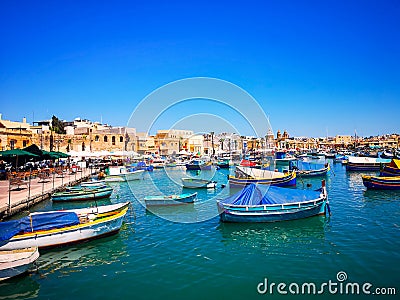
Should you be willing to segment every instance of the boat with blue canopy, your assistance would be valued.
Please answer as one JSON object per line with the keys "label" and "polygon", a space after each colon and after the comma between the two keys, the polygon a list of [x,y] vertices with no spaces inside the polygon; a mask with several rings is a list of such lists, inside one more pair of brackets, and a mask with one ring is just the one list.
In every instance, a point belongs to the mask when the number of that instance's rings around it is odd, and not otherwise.
{"label": "boat with blue canopy", "polygon": [[117,233],[121,227],[123,219],[128,209],[130,202],[116,204],[61,211],[37,212],[32,213],[27,216],[17,220],[13,220],[4,222],[0,222],[0,250],[10,250],[34,247],[45,248],[62,246],[68,244],[81,242],[100,237]]}
{"label": "boat with blue canopy", "polygon": [[217,200],[217,206],[221,221],[226,222],[271,222],[292,220],[310,217],[312,216],[325,214],[327,209],[329,210],[325,181],[322,181],[322,187],[318,190],[304,190],[284,188],[251,184],[235,194],[223,200]]}

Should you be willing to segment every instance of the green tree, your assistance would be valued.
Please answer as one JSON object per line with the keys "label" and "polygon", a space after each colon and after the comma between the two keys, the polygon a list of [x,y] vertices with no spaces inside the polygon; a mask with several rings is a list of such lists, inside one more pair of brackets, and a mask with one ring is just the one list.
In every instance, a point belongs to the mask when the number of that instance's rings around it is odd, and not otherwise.
{"label": "green tree", "polygon": [[64,128],[64,123],[55,116],[53,114],[52,119],[50,130],[53,131],[58,134],[65,134],[66,132]]}

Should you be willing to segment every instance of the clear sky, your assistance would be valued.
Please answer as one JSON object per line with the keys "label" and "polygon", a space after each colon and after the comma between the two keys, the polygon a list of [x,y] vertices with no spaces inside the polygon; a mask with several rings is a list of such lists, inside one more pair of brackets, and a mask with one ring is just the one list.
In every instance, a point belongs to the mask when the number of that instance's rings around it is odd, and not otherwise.
{"label": "clear sky", "polygon": [[[172,81],[197,76],[218,78],[231,82],[247,91],[255,98],[269,117],[274,130],[285,129],[293,136],[320,136],[342,134],[370,135],[400,132],[399,110],[400,98],[400,1],[225,1],[13,1],[1,0],[0,5],[0,111],[4,119],[19,120],[26,116],[28,121],[48,119],[53,115],[69,120],[80,117],[116,125],[125,125],[136,105],[152,91]],[[192,109],[182,105],[181,115],[196,113]],[[161,120],[156,125],[161,128],[170,126]],[[223,118],[224,110],[211,112]],[[203,107],[199,113],[207,113]]]}

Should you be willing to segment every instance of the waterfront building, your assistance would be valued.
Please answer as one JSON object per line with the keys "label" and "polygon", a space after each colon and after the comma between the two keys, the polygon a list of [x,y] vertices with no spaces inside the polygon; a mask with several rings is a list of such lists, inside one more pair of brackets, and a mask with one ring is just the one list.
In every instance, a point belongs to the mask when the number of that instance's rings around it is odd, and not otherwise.
{"label": "waterfront building", "polygon": [[32,133],[30,130],[30,125],[26,122],[26,118],[23,118],[22,122],[16,122],[8,120],[2,120],[2,114],[0,114],[0,150],[9,150],[26,147],[32,144]]}

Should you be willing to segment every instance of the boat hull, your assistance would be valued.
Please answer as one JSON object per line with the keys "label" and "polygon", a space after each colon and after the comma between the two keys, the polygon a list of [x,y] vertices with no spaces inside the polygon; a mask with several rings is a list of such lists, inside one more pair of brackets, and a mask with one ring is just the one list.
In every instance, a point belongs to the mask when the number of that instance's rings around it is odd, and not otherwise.
{"label": "boat hull", "polygon": [[144,202],[145,200],[146,207],[153,206],[173,206],[194,203],[195,198],[197,197],[197,193],[192,193],[194,194],[175,195],[169,196],[163,196],[145,197]]}
{"label": "boat hull", "polygon": [[346,165],[346,170],[351,171],[379,171],[381,167],[381,163],[365,164],[354,163],[348,162]]}
{"label": "boat hull", "polygon": [[211,170],[212,166],[210,165],[198,165],[186,164],[186,169],[189,170]]}
{"label": "boat hull", "polygon": [[[11,250],[32,247],[39,247],[39,249],[57,247],[78,243],[105,236],[114,234],[118,232],[122,225],[123,219],[128,209],[128,204],[124,204],[119,211],[104,211],[103,214],[104,218],[97,219],[89,222],[62,228],[19,234],[8,240],[0,242],[0,250]],[[111,215],[107,216],[109,212]]]}
{"label": "boat hull", "polygon": [[400,176],[394,177],[384,177],[366,176],[362,176],[363,183],[366,188],[369,189],[391,190],[400,190]]}
{"label": "boat hull", "polygon": [[270,209],[266,206],[255,207],[252,209],[246,210],[230,208],[218,202],[217,205],[221,221],[225,222],[246,223],[255,223],[272,222],[287,221],[311,217],[313,216],[325,214],[326,204],[326,200],[321,200],[315,203],[310,203],[310,205],[299,207],[295,207],[295,205],[289,206],[285,209]]}
{"label": "boat hull", "polygon": [[34,248],[20,249],[16,250],[0,251],[0,281],[8,279],[25,273],[38,258],[39,256],[38,248]]}
{"label": "boat hull", "polygon": [[108,198],[110,197],[114,189],[110,188],[103,188],[105,189],[98,190],[94,189],[92,190],[88,190],[84,192],[75,191],[67,192],[56,193],[52,195],[52,201],[58,202],[59,201],[86,201],[99,199]]}
{"label": "boat hull", "polygon": [[321,176],[326,176],[328,172],[330,169],[329,167],[325,167],[325,168],[317,170],[300,170],[296,171],[296,175],[300,177],[304,177]]}

